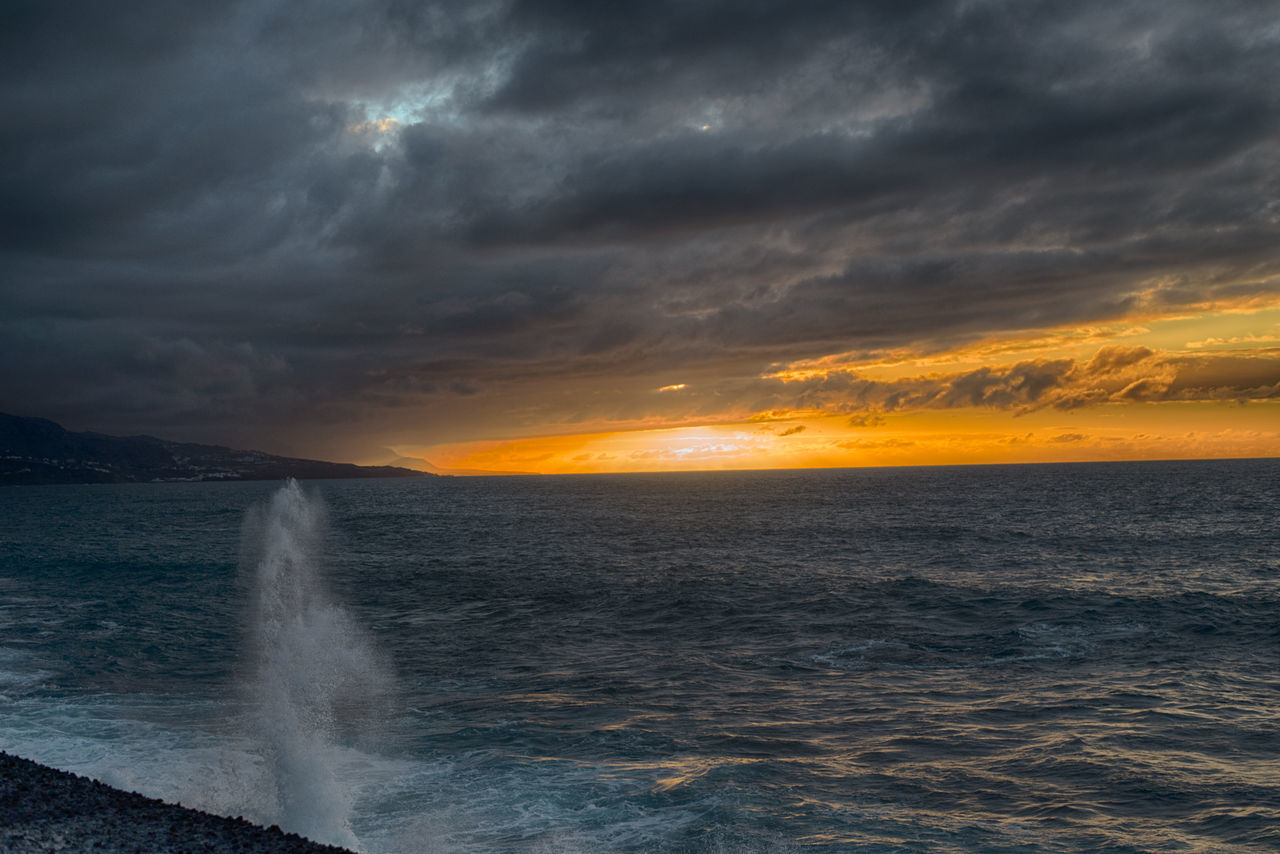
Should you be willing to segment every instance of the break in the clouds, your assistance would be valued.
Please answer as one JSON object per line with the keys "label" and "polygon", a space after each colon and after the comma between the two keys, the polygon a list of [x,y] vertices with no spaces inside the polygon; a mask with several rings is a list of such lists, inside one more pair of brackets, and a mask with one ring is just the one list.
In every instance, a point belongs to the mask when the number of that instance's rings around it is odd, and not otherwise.
{"label": "break in the clouds", "polygon": [[[620,2],[242,2],[221,4],[8,3],[0,31],[0,250],[3,254],[0,409],[61,418],[71,425],[296,448],[305,433],[414,435],[420,444],[586,420],[713,416],[713,402],[649,391],[697,376],[753,381],[772,365],[848,351],[909,347],[935,351],[985,336],[1280,298],[1280,14],[1259,2]],[[1224,365],[1147,356],[1137,385],[1089,384],[1089,365],[1031,362],[947,382],[957,400],[1068,407],[1101,400],[1178,398]],[[1275,378],[1268,373],[1237,396],[1254,397]]]}

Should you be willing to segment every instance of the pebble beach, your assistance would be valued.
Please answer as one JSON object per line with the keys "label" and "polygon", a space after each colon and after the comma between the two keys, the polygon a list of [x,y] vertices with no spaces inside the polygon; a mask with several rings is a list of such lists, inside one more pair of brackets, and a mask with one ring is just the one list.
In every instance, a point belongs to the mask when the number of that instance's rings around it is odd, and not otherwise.
{"label": "pebble beach", "polygon": [[275,827],[265,829],[239,818],[221,817],[120,790],[94,780],[48,767],[0,752],[0,850],[8,854],[32,854],[48,852],[101,852],[107,854],[184,854],[199,852],[250,852],[266,854],[351,854],[345,849],[317,843]]}

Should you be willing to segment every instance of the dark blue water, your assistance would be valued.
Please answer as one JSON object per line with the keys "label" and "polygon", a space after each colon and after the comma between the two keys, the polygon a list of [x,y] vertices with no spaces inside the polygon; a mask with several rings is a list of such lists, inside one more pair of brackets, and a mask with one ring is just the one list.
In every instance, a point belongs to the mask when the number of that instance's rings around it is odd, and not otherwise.
{"label": "dark blue water", "polygon": [[187,484],[0,488],[0,748],[170,800],[287,826],[374,852],[785,852],[1278,851],[1280,834],[1280,460],[920,469],[316,482],[293,491],[278,484]]}

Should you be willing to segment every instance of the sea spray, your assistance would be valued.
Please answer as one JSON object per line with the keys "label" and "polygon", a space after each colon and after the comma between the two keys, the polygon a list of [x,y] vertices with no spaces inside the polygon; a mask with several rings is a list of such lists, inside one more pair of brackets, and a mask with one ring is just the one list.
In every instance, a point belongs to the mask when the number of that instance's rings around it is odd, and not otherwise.
{"label": "sea spray", "polygon": [[246,688],[251,708],[251,740],[257,743],[269,777],[267,797],[274,797],[274,813],[282,827],[319,841],[357,848],[359,843],[349,823],[355,794],[352,785],[339,774],[339,760],[345,743],[369,736],[390,693],[391,679],[373,645],[348,612],[334,602],[322,579],[320,558],[326,534],[324,506],[318,497],[306,494],[292,478],[266,504],[251,511],[245,525],[245,549],[242,564],[251,585],[250,642]]}

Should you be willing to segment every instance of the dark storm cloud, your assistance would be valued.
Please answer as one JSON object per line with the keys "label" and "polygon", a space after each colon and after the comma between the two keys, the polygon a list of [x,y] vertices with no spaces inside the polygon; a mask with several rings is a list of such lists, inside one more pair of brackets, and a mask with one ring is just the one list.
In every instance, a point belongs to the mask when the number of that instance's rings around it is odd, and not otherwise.
{"label": "dark storm cloud", "polygon": [[[399,0],[299,3],[248,0],[227,4],[8,3],[0,27],[0,255],[2,280],[0,408],[66,419],[73,425],[219,439],[234,431],[290,439],[295,418],[339,424],[411,410],[429,437],[463,439],[476,421],[587,420],[645,410],[591,389],[605,377],[634,377],[639,388],[684,381],[670,373],[757,375],[772,363],[845,351],[912,345],[937,349],[969,337],[1276,293],[1280,217],[1280,23],[1265,3],[1115,2],[406,3]],[[955,405],[1025,405],[1055,395],[1052,364],[956,382],[944,392]],[[1105,394],[1163,400],[1199,374],[1190,365]],[[713,404],[667,397],[664,406]],[[1229,386],[1204,373],[1203,389]]]}
{"label": "dark storm cloud", "polygon": [[730,95],[757,90],[763,81],[782,76],[827,44],[836,43],[853,30],[895,41],[946,6],[939,3],[849,3],[827,0],[794,3],[662,2],[627,1],[607,4],[584,2],[515,2],[507,23],[515,36],[531,35],[509,76],[489,101],[494,106],[535,112],[585,101],[620,101],[614,109],[624,111],[638,99],[669,100],[671,90],[694,84],[701,95]]}

